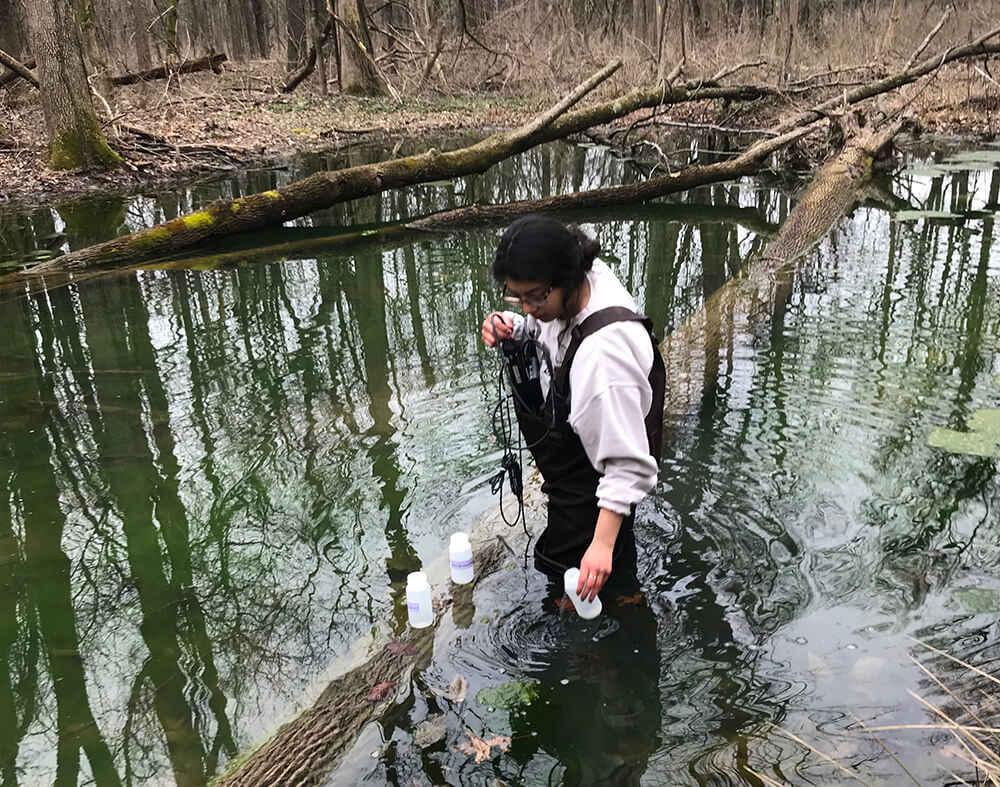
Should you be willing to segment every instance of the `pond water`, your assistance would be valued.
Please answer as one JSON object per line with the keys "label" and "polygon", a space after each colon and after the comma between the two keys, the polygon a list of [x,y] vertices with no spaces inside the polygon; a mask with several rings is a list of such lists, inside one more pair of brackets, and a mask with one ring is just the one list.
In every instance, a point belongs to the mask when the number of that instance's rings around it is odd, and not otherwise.
{"label": "pond water", "polygon": [[[996,720],[984,678],[919,644],[923,642],[995,674],[1000,653],[1000,498],[996,409],[1000,407],[1000,169],[996,150],[914,156],[809,253],[764,330],[724,341],[718,383],[692,413],[671,413],[659,485],[637,518],[642,596],[614,600],[598,620],[586,623],[543,602],[544,582],[516,559],[446,613],[452,624],[331,776],[330,784],[746,784],[860,781],[936,783],[973,772],[946,730],[881,728],[935,723],[926,701],[969,723],[960,701]],[[488,423],[496,392],[497,359],[477,341],[479,321],[497,302],[486,272],[498,232],[485,230],[405,242],[308,252],[212,270],[151,270],[100,276],[34,294],[0,291],[0,521],[0,775],[4,784],[202,784],[293,716],[360,643],[404,632],[404,575],[441,556],[449,532],[470,527],[497,502],[488,489],[500,455]],[[579,216],[661,334],[682,322],[774,234],[794,200],[749,179],[630,211]],[[482,199],[501,201],[621,182],[641,175],[602,148],[554,145],[522,155],[478,177],[420,187],[333,209],[257,240],[263,245],[343,226],[371,226]],[[251,173],[162,195],[120,198],[0,215],[0,257],[8,266],[174,216],[214,198],[275,187],[302,174],[296,169]],[[471,735],[501,741],[481,763],[466,750]],[[463,703],[443,698],[456,675],[469,683]]]}

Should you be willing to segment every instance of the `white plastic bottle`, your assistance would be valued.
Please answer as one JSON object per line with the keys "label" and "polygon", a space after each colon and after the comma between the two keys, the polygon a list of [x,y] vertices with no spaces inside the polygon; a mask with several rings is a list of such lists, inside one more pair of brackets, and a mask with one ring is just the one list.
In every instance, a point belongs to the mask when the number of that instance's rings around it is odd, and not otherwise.
{"label": "white plastic bottle", "polygon": [[578,595],[576,591],[580,575],[579,568],[573,567],[566,570],[564,574],[564,585],[565,591],[571,600],[579,616],[585,619],[593,619],[602,613],[602,603],[599,597],[595,597],[592,601],[585,600]]}
{"label": "white plastic bottle", "polygon": [[458,584],[467,584],[472,582],[474,577],[473,559],[471,545],[468,535],[463,532],[456,532],[451,536],[449,549],[452,581]]}
{"label": "white plastic bottle", "polygon": [[409,622],[413,628],[425,628],[433,623],[433,613],[430,589],[426,574],[421,571],[407,574],[406,598]]}

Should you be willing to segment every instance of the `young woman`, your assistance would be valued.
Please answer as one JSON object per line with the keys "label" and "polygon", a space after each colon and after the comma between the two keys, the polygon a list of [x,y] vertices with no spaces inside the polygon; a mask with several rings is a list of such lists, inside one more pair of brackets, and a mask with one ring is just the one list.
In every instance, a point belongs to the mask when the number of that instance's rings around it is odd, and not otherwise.
{"label": "young woman", "polygon": [[635,302],[607,265],[598,259],[599,244],[580,230],[543,216],[528,215],[516,220],[503,232],[491,270],[497,283],[504,288],[504,300],[520,305],[525,317],[507,311],[490,313],[482,324],[482,339],[491,348],[499,341],[529,342],[542,359],[541,386],[545,402],[540,408],[531,408],[514,396],[520,428],[544,480],[542,490],[548,495],[548,523],[534,550],[536,567],[558,582],[567,567],[580,566],[579,594],[592,600],[610,579],[635,575],[634,509],[656,483],[662,428],[664,368],[649,320],[635,312]]}

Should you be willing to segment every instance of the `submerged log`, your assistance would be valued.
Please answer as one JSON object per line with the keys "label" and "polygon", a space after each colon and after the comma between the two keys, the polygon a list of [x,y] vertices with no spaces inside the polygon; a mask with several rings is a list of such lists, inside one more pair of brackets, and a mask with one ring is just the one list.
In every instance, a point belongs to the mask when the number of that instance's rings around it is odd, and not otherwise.
{"label": "submerged log", "polygon": [[739,274],[706,299],[703,305],[660,343],[669,382],[666,392],[665,417],[667,421],[683,417],[699,407],[704,395],[715,389],[720,367],[720,354],[729,336],[754,336],[761,327],[769,323],[791,294],[796,263],[857,201],[871,177],[874,158],[891,142],[903,124],[898,121],[876,131],[858,132],[850,137],[842,152],[818,171],[807,190],[785,221],[779,234],[765,249],[759,259],[744,265]]}
{"label": "submerged log", "polygon": [[[396,641],[376,644],[369,657],[349,668],[328,684],[306,710],[284,725],[266,742],[215,783],[219,787],[263,787],[270,784],[288,787],[306,787],[328,783],[328,775],[338,760],[353,744],[358,734],[384,704],[380,695],[396,696],[396,689],[408,670],[414,667],[426,667],[430,661],[437,629],[447,615],[452,598],[436,598],[439,608],[432,627],[409,631]],[[521,528],[509,528],[495,509],[481,518],[474,536],[475,583],[454,592],[471,596],[472,589],[511,560],[512,554],[521,550],[527,536]],[[543,521],[541,494],[537,484],[525,483],[526,513],[533,521]],[[447,582],[449,567],[446,559],[425,568],[433,586],[440,587]]]}
{"label": "submerged log", "polygon": [[[739,323],[740,330],[753,330],[766,323],[791,291],[790,267],[850,208],[860,188],[870,177],[873,158],[899,130],[898,123],[877,133],[854,137],[838,157],[822,168],[763,256],[711,296],[700,309],[660,345],[667,363],[668,395],[665,416],[667,423],[698,408],[708,387],[715,384],[724,337],[735,334],[721,331],[724,322]],[[374,708],[366,696],[373,686],[397,681],[403,669],[413,664],[426,664],[433,647],[434,626],[415,635],[409,658],[400,657],[399,648],[383,647],[328,685],[309,709],[281,728],[274,736],[218,783],[230,787],[281,783],[304,787],[327,783],[330,770],[353,743],[359,730],[374,716]],[[477,542],[477,582],[485,582],[507,556],[507,541],[498,541],[498,512],[492,510],[480,520],[472,534]],[[525,485],[529,500],[529,521],[541,521],[541,496],[536,483]],[[500,531],[513,540],[515,553],[523,540],[519,529]],[[692,371],[701,362],[700,373],[694,381]]]}

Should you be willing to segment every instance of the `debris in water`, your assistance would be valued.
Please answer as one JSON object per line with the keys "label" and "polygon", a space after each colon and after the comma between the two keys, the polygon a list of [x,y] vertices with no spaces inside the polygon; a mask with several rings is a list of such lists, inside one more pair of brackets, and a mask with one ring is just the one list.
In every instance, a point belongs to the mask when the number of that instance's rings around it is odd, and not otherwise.
{"label": "debris in water", "polygon": [[495,736],[487,740],[483,739],[476,735],[470,730],[467,727],[465,731],[470,741],[459,745],[458,750],[466,754],[475,756],[476,763],[480,763],[491,758],[491,748],[495,746],[505,752],[509,750],[511,738],[504,736]]}
{"label": "debris in water", "polygon": [[445,697],[455,704],[460,704],[465,700],[468,688],[468,682],[462,675],[456,675],[446,692]]}
{"label": "debris in water", "polygon": [[415,741],[420,748],[426,748],[443,740],[446,734],[446,718],[444,713],[439,713],[421,722],[417,727],[415,733]]}
{"label": "debris in water", "polygon": [[409,642],[403,641],[393,641],[386,644],[386,649],[392,653],[397,655],[414,656],[420,654],[416,647]]}
{"label": "debris in water", "polygon": [[395,690],[396,686],[396,682],[392,681],[383,681],[372,687],[367,699],[372,702],[380,702],[392,694]]}

